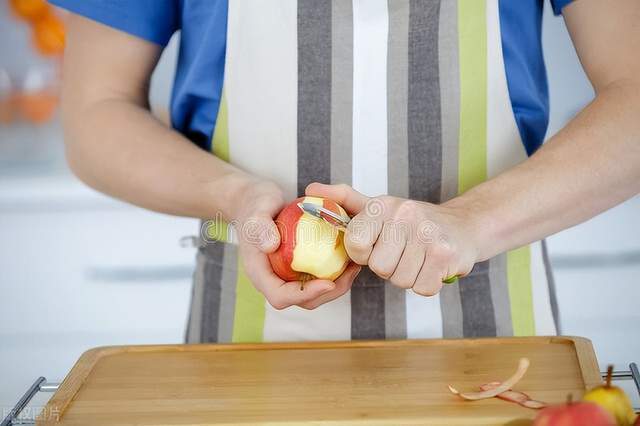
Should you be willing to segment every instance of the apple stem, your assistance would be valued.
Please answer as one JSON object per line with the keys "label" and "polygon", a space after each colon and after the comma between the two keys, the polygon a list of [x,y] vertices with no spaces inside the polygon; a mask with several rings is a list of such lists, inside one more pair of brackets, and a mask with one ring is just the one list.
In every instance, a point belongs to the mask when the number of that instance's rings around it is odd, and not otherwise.
{"label": "apple stem", "polygon": [[308,280],[309,281],[311,278],[312,277],[308,274],[303,274],[301,278],[301,282],[300,291],[302,291],[304,290],[304,286]]}
{"label": "apple stem", "polygon": [[573,401],[573,394],[571,393],[570,392],[567,396],[567,405],[572,405]]}
{"label": "apple stem", "polygon": [[611,385],[613,370],[613,365],[608,365],[607,370],[607,372],[605,384],[606,387],[610,387]]}

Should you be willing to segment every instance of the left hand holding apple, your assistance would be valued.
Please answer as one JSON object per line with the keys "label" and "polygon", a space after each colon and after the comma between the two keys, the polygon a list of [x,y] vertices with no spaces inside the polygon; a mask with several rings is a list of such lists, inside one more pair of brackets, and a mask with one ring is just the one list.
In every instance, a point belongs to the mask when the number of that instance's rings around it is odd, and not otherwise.
{"label": "left hand holding apple", "polygon": [[459,206],[440,205],[388,196],[368,197],[356,191],[348,185],[328,185],[313,183],[306,188],[306,195],[329,198],[342,205],[352,217],[345,234],[345,247],[350,259],[361,265],[368,265],[373,272],[399,287],[412,290],[420,295],[433,296],[439,292],[445,280],[453,276],[466,276],[472,269],[474,264],[479,260],[472,217],[469,211]]}

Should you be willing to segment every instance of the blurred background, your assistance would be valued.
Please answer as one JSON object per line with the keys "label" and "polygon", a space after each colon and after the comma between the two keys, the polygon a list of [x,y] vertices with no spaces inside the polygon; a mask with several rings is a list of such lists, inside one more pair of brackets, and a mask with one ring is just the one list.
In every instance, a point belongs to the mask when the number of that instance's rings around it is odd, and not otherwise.
{"label": "blurred background", "polygon": [[[65,163],[57,95],[59,86],[59,56],[64,30],[64,14],[52,9],[45,18],[31,19],[34,10],[11,11],[10,0],[0,0],[0,209],[0,419],[37,376],[44,375],[51,381],[61,381],[83,351],[99,345],[162,343],[182,343],[187,313],[195,249],[180,246],[180,238],[198,233],[198,221],[151,213],[106,197],[86,187],[72,176]],[[630,361],[640,361],[640,197],[635,198],[584,224],[549,238],[560,307],[563,334],[585,336],[593,340],[601,367],[613,362],[617,369],[626,369]],[[550,84],[551,120],[548,135],[553,135],[594,96],[581,68],[562,19],[553,16],[547,6],[544,24],[544,44]],[[151,103],[156,114],[166,117],[177,54],[177,34],[166,50],[152,81]]]}

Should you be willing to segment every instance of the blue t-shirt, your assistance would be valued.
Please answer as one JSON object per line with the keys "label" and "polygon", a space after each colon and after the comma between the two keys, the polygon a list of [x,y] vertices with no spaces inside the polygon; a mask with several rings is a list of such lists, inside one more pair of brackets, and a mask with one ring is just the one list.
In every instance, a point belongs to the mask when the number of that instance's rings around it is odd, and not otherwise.
{"label": "blue t-shirt", "polygon": [[[160,45],[165,46],[176,31],[181,30],[180,49],[171,103],[171,116],[174,127],[199,146],[209,150],[221,97],[223,80],[226,40],[227,0],[49,0],[54,4],[86,17]],[[508,88],[515,117],[524,145],[530,155],[542,144],[547,129],[549,109],[547,79],[542,52],[541,39],[543,0],[499,0],[502,42]],[[562,8],[573,0],[550,0],[555,13],[560,15]]]}

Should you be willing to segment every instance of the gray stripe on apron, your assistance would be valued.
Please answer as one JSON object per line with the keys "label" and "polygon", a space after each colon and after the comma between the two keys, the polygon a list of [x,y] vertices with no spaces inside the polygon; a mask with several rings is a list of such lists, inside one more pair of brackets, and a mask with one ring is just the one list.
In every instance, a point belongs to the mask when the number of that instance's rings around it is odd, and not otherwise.
{"label": "gray stripe on apron", "polygon": [[353,8],[352,1],[333,0],[332,7],[332,39],[339,42],[331,43],[332,53],[331,68],[332,72],[331,99],[331,144],[330,148],[331,154],[331,183],[341,183],[352,184],[352,142],[353,120]]}
{"label": "gray stripe on apron", "polygon": [[205,343],[218,341],[218,327],[220,310],[222,269],[224,254],[224,244],[216,242],[207,244],[201,251],[205,257],[204,264],[204,286],[202,296],[202,305],[200,332],[200,342]]}
{"label": "gray stripe on apron", "polygon": [[298,111],[298,126],[297,130],[298,150],[298,178],[297,187],[299,195],[303,195],[307,185],[315,181],[327,183],[331,180],[330,164],[331,160],[331,95],[332,53],[332,9],[331,0],[298,0]]}
{"label": "gray stripe on apron", "polygon": [[388,109],[388,186],[389,194],[399,197],[407,198],[409,194],[408,148],[407,121],[408,84],[407,80],[408,72],[408,41],[409,11],[410,7],[409,0],[389,0],[388,75],[387,83]]}
{"label": "gray stripe on apron", "polygon": [[234,318],[235,316],[236,290],[238,267],[238,247],[232,244],[224,244],[223,267],[221,281],[220,306],[219,311],[218,336],[217,342],[226,343],[232,342]]}
{"label": "gray stripe on apron", "polygon": [[491,291],[491,295],[495,319],[496,332],[497,336],[513,336],[513,327],[511,317],[511,305],[509,295],[507,271],[507,254],[503,253],[489,260],[489,275]]}
{"label": "gray stripe on apron", "polygon": [[[410,0],[388,0],[389,17],[387,94],[388,128],[388,191],[390,195],[405,198],[409,197],[408,141],[407,126],[408,90],[408,39],[410,4]],[[385,287],[385,338],[390,339],[405,339],[407,335],[406,310],[406,290],[387,283]]]}
{"label": "gray stripe on apron", "polygon": [[[460,88],[458,55],[449,52],[458,52],[458,42],[457,1],[443,1],[440,6],[439,45],[439,73],[441,94],[440,99],[441,105],[442,163],[441,201],[446,201],[457,196],[458,192],[458,167],[460,104]],[[444,286],[440,293],[440,300],[443,328],[443,336],[450,338],[459,338],[463,336],[462,321],[462,309],[458,284]]]}
{"label": "gray stripe on apron", "polygon": [[473,270],[470,275],[459,280],[459,285],[463,315],[463,333],[464,337],[479,337],[496,336],[496,328],[493,305],[491,297],[491,286],[489,276],[489,267],[490,261],[484,261],[475,265]]}
{"label": "gray stripe on apron", "polygon": [[205,282],[204,272],[206,261],[204,255],[198,250],[196,257],[196,267],[192,287],[192,297],[186,334],[186,343],[200,343],[202,310],[203,290],[204,290]]}
{"label": "gray stripe on apron", "polygon": [[409,198],[436,203],[440,201],[441,176],[442,164],[440,94],[438,60],[438,41],[440,0],[432,1],[411,0],[410,7],[408,42],[408,126]]}
{"label": "gray stripe on apron", "polygon": [[407,339],[406,308],[406,290],[402,288],[395,286],[390,283],[386,283],[384,288],[386,293],[384,295],[385,299],[384,301],[385,339]]}
{"label": "gray stripe on apron", "polygon": [[562,335],[561,323],[558,304],[555,281],[553,271],[548,252],[547,244],[545,238],[541,242],[543,262],[544,262],[545,269],[549,291],[549,295],[552,313],[556,327],[556,331],[558,335]]}
{"label": "gray stripe on apron", "polygon": [[408,40],[408,152],[409,188],[408,195],[410,199],[439,203],[441,196],[442,166],[440,85],[439,78],[439,53],[440,1],[411,0],[410,5]]}
{"label": "gray stripe on apron", "polygon": [[372,272],[369,268],[364,267],[354,283],[351,290],[351,337],[353,340],[364,339],[385,339],[386,326],[385,323],[385,289],[386,285],[384,281]]}

